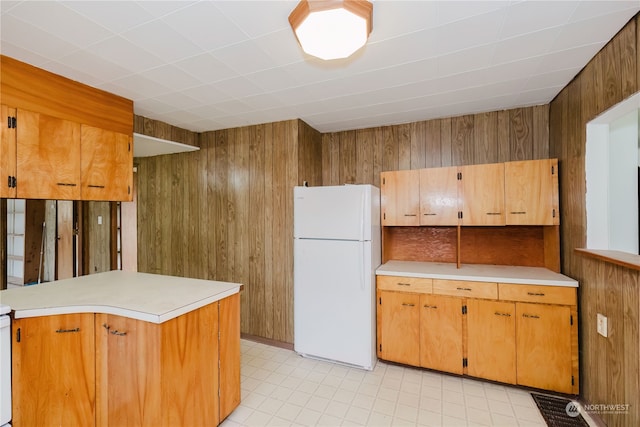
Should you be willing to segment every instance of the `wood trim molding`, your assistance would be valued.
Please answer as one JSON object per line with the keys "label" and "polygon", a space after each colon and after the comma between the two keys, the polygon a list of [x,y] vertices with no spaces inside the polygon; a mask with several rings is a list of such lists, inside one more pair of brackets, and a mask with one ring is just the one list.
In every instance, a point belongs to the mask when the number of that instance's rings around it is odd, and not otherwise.
{"label": "wood trim molding", "polygon": [[582,248],[576,248],[575,252],[587,257],[596,259],[631,269],[640,271],[640,255],[636,255],[620,251],[610,250],[598,250]]}

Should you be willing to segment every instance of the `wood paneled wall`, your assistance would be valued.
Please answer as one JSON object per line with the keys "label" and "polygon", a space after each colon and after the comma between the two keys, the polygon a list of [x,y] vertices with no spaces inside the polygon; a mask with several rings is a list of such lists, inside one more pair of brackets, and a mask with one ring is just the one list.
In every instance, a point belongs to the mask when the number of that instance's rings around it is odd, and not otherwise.
{"label": "wood paneled wall", "polygon": [[291,343],[293,338],[293,187],[307,181],[311,185],[321,185],[321,135],[301,121],[294,120],[254,126],[207,132],[199,135],[199,151],[181,154],[137,159],[138,223],[138,271],[242,283],[244,287],[241,297],[241,331],[245,333]]}
{"label": "wood paneled wall", "polygon": [[[639,272],[621,267],[602,261],[589,259],[573,251],[586,245],[585,172],[586,124],[597,115],[639,90],[640,80],[640,28],[637,15],[599,52],[581,72],[550,104],[550,155],[560,160],[561,221],[563,272],[579,281],[581,390],[584,398],[591,404],[630,404],[629,414],[602,414],[601,418],[610,426],[623,426],[640,425],[640,361],[638,356],[640,349],[639,323],[640,319],[639,292]],[[609,338],[604,338],[596,333],[596,313],[601,313],[609,317]]]}
{"label": "wood paneled wall", "polygon": [[194,146],[200,146],[200,134],[181,128],[176,127],[164,122],[147,118],[142,116],[134,115],[134,120],[133,124],[134,128],[134,132],[146,135]]}
{"label": "wood paneled wall", "polygon": [[380,172],[384,171],[503,162],[507,161],[549,158],[548,105],[523,108],[389,126],[323,134],[322,155],[322,169],[323,185],[358,184],[372,184],[380,187]]}

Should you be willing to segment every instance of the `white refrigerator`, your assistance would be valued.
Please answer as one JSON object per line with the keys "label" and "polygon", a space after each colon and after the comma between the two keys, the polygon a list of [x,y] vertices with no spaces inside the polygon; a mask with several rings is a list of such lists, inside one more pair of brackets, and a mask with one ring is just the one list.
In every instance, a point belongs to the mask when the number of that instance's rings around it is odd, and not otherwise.
{"label": "white refrigerator", "polygon": [[326,360],[370,370],[374,368],[376,361],[376,350],[375,270],[381,262],[380,225],[380,193],[378,188],[370,185],[343,185],[345,186],[294,187],[294,350],[303,356]]}

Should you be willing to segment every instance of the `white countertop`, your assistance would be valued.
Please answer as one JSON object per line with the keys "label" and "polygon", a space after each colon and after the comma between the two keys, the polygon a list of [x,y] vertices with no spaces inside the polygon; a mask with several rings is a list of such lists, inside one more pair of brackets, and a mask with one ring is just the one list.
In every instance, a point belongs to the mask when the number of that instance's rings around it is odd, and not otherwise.
{"label": "white countertop", "polygon": [[395,261],[391,260],[380,266],[376,271],[376,275],[413,277],[439,279],[475,281],[522,284],[529,284],[572,287],[578,287],[578,282],[571,278],[541,267],[529,267],[475,264],[464,264],[458,269],[454,263],[419,262],[411,261]]}
{"label": "white countertop", "polygon": [[0,304],[9,305],[14,312],[15,318],[21,318],[61,314],[84,313],[99,313],[112,314],[155,323],[161,323],[239,292],[240,284],[134,272],[112,271],[1,291],[0,292]]}

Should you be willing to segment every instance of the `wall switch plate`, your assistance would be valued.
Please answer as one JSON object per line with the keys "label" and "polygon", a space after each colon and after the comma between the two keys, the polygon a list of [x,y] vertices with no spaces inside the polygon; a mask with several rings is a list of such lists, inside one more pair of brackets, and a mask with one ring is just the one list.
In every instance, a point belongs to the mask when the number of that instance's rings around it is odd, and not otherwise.
{"label": "wall switch plate", "polygon": [[607,317],[599,313],[597,313],[597,332],[604,337],[608,337],[608,321]]}
{"label": "wall switch plate", "polygon": [[100,214],[97,218],[98,225],[102,225],[103,219],[101,215]]}

